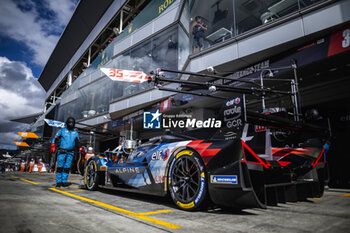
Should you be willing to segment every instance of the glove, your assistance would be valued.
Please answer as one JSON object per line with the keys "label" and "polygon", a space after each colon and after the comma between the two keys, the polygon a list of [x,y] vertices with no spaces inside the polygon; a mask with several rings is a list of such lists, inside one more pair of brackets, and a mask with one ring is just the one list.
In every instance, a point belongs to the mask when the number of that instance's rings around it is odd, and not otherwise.
{"label": "glove", "polygon": [[53,143],[51,145],[50,153],[55,153],[56,149],[56,145],[57,144]]}
{"label": "glove", "polygon": [[83,147],[80,147],[79,150],[83,156],[84,154],[85,156],[86,152]]}

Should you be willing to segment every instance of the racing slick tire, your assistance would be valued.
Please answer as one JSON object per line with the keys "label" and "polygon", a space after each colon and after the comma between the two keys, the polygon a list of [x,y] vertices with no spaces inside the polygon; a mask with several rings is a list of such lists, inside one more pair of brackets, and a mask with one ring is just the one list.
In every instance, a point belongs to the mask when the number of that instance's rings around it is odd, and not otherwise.
{"label": "racing slick tire", "polygon": [[92,191],[97,190],[98,186],[98,177],[99,175],[97,169],[97,165],[95,160],[89,160],[87,164],[84,171],[84,176],[85,186],[88,190]]}
{"label": "racing slick tire", "polygon": [[179,152],[175,155],[171,161],[169,169],[168,178],[169,190],[171,197],[173,201],[179,208],[184,210],[191,211],[203,206],[206,202],[207,186],[207,182],[205,168],[204,164],[200,156],[195,152],[191,150],[186,149]]}

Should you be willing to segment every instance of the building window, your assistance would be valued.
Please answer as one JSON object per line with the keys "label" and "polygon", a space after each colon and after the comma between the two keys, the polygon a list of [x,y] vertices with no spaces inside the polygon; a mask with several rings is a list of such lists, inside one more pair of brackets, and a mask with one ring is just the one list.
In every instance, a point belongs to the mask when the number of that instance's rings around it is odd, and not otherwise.
{"label": "building window", "polygon": [[300,8],[304,8],[315,4],[321,2],[325,0],[299,0],[299,2]]}
{"label": "building window", "polygon": [[[175,26],[167,30],[144,42],[132,49],[114,59],[111,64],[111,68],[142,71],[148,74],[152,71],[154,71],[158,68],[178,69],[178,26]],[[114,90],[119,90],[113,92],[113,100],[120,97],[134,94],[151,87],[151,84],[146,82],[142,83],[114,82]],[[177,75],[170,74],[166,77],[174,77]]]}
{"label": "building window", "polygon": [[258,1],[236,0],[235,3],[236,30],[236,35],[247,31],[259,26],[276,20],[279,18],[296,11],[299,9],[299,5],[298,0],[274,0]]}
{"label": "building window", "polygon": [[157,17],[167,10],[176,0],[152,0],[139,14],[132,17],[128,23],[128,27],[127,25],[123,30],[123,32],[115,39],[118,41],[128,36],[132,33],[139,29],[143,26]]}
{"label": "building window", "polygon": [[[80,76],[73,84],[73,85],[62,94],[62,98],[70,98],[70,95],[76,95],[76,98],[60,107],[58,120],[65,120],[68,116],[72,116],[78,119],[89,118],[109,111],[109,103],[113,100],[125,96],[129,96],[150,88],[152,84],[147,82],[139,83],[113,81],[106,76],[79,89],[80,82],[89,77]],[[109,62],[104,66],[110,68],[142,71],[148,74],[158,68],[178,69],[178,47],[178,24],[133,48]],[[167,74],[167,78],[176,77],[176,74]],[[187,57],[183,47],[180,52]]]}
{"label": "building window", "polygon": [[177,69],[178,51],[178,26],[176,25],[170,29],[156,36],[152,39],[152,59],[151,70],[156,70],[154,69],[160,68]]}
{"label": "building window", "polygon": [[196,53],[213,45],[219,43],[260,26],[273,22],[285,16],[295,12],[301,9],[322,1],[323,0],[235,0],[207,0],[204,5],[202,0],[187,0],[183,11],[180,20],[183,25],[185,30],[190,34],[190,41],[191,53]]}
{"label": "building window", "polygon": [[233,10],[233,0],[210,0],[206,1],[203,5],[203,1],[197,0],[188,0],[185,5],[184,13],[188,18],[187,20],[182,19],[181,21],[183,24],[186,20],[189,25],[190,26],[184,25],[184,27],[189,29],[189,33],[191,37],[190,41],[192,53],[195,53],[211,46],[214,44],[224,41],[229,38],[233,36],[234,29]]}
{"label": "building window", "polygon": [[185,32],[181,26],[179,26],[179,30],[178,55],[178,70],[182,70],[183,67],[190,53],[190,48],[188,43],[189,39],[189,37],[187,33]]}
{"label": "building window", "polygon": [[87,118],[107,112],[109,109],[109,102],[112,98],[113,87],[112,82],[109,78],[105,77],[82,88],[75,91],[77,96],[74,100],[68,103],[61,106],[59,110],[58,120],[64,121],[67,117],[71,116],[77,119]]}

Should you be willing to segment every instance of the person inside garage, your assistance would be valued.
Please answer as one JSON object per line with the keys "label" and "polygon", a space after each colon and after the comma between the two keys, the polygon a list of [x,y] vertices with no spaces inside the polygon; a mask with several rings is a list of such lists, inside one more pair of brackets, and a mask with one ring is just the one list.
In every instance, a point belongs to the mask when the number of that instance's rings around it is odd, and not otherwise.
{"label": "person inside garage", "polygon": [[56,182],[56,187],[65,187],[71,184],[67,182],[70,169],[74,155],[74,149],[80,148],[80,144],[79,135],[75,128],[75,119],[72,117],[68,117],[66,121],[66,127],[59,130],[54,138],[53,138],[50,151],[51,153],[55,153],[56,149],[56,144],[60,139],[60,144],[57,153],[57,161]]}

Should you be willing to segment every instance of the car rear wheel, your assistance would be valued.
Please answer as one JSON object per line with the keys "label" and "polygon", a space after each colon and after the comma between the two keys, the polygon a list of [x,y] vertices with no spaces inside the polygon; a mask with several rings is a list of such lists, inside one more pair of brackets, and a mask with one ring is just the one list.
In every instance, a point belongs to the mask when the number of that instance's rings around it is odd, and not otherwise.
{"label": "car rear wheel", "polygon": [[85,185],[87,189],[91,191],[96,190],[98,186],[97,182],[98,178],[97,166],[95,161],[94,160],[90,160],[87,164],[85,168],[84,178],[85,182]]}
{"label": "car rear wheel", "polygon": [[183,150],[176,154],[170,164],[168,180],[170,194],[175,204],[180,208],[186,210],[194,210],[200,207],[205,201],[207,185],[206,180],[206,174],[204,168],[204,164],[201,158],[198,154],[193,151],[189,150]]}

